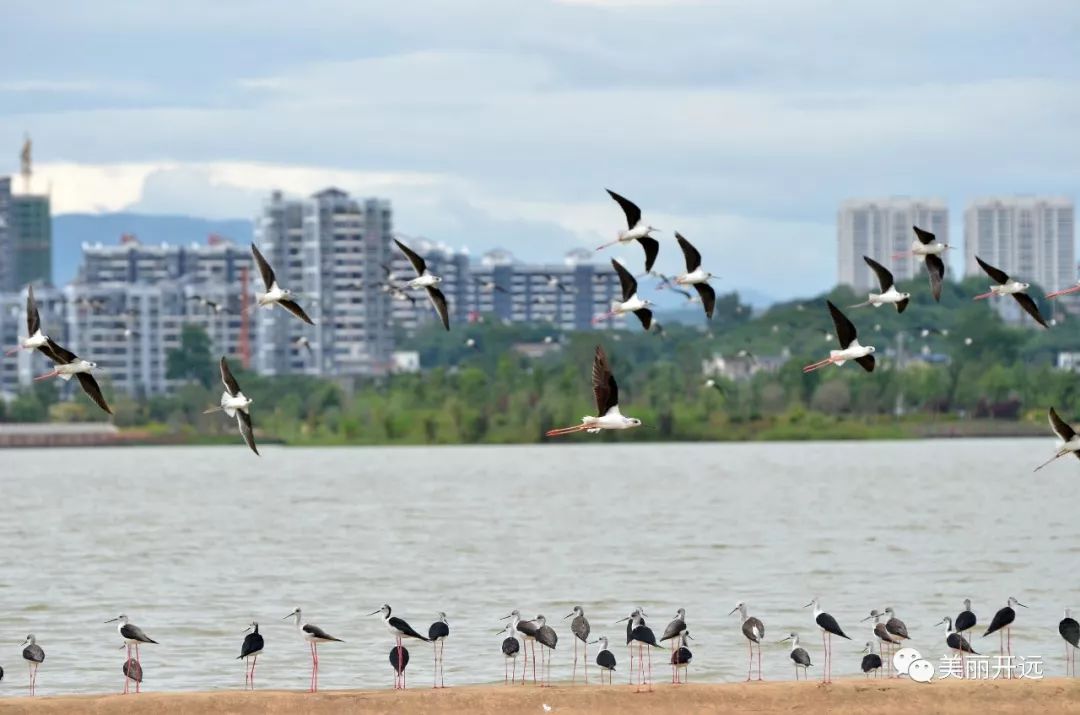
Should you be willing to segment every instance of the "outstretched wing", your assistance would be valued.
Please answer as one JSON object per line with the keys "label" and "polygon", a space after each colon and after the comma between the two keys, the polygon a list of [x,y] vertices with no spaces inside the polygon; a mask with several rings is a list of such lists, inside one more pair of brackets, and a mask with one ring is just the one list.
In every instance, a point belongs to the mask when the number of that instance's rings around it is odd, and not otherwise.
{"label": "outstretched wing", "polygon": [[446,330],[449,331],[449,319],[448,308],[445,296],[439,289],[430,286],[426,288],[430,300],[441,320]]}
{"label": "outstretched wing", "polygon": [[868,372],[873,372],[875,365],[875,359],[873,355],[867,355],[854,360]]}
{"label": "outstretched wing", "polygon": [[922,229],[917,226],[912,226],[918,240],[924,245],[928,245],[932,243],[936,240],[935,234],[931,232]]}
{"label": "outstretched wing", "polygon": [[279,305],[309,325],[314,325],[314,323],[299,304],[290,299],[284,299],[277,302]]}
{"label": "outstretched wing", "polygon": [[894,278],[891,272],[879,263],[867,256],[864,256],[864,260],[869,267],[873,270],[877,277],[880,285],[880,290],[883,292],[887,291],[894,283]]}
{"label": "outstretched wing", "polygon": [[606,355],[602,347],[598,345],[595,352],[592,374],[593,388],[597,411],[597,416],[603,416],[613,407],[618,407],[618,388],[609,366]]}
{"label": "outstretched wing", "polygon": [[641,219],[641,211],[639,207],[631,201],[607,188],[607,193],[619,204],[623,211],[627,220],[628,228],[632,229],[638,224]]}
{"label": "outstretched wing", "polygon": [[928,255],[925,260],[925,264],[928,272],[932,294],[935,300],[939,302],[941,294],[945,269],[944,264],[940,256],[934,255]]}
{"label": "outstretched wing", "polygon": [[701,257],[697,249],[678,232],[676,230],[675,236],[684,254],[687,272],[692,272],[698,269],[701,265]]}
{"label": "outstretched wing", "polygon": [[275,274],[272,268],[263,255],[253,242],[251,245],[251,251],[255,260],[264,284],[265,290],[269,291],[276,281]]}
{"label": "outstretched wing", "polygon": [[702,301],[706,316],[711,319],[713,315],[716,298],[714,289],[709,285],[705,283],[693,284]]}
{"label": "outstretched wing", "polygon": [[32,285],[28,287],[26,307],[26,314],[28,333],[28,337],[35,335],[40,329],[40,318],[34,297]]}
{"label": "outstretched wing", "polygon": [[223,383],[226,389],[231,396],[235,396],[241,392],[239,385],[232,374],[227,362],[226,357],[222,356],[220,360],[220,371]]}
{"label": "outstretched wing", "polygon": [[1045,328],[1049,327],[1045,320],[1041,315],[1037,306],[1032,298],[1027,293],[1013,293],[1013,297],[1030,316],[1037,322]]}
{"label": "outstretched wing", "polygon": [[644,236],[637,239],[642,246],[645,253],[645,271],[649,273],[652,269],[659,252],[659,242],[655,239],[648,236]]}
{"label": "outstretched wing", "polygon": [[1001,270],[985,262],[977,256],[975,256],[976,261],[988,276],[998,284],[1004,284],[1008,282],[1009,278],[1008,274]]}
{"label": "outstretched wing", "polygon": [[236,416],[239,429],[246,443],[255,454],[259,455],[254,438],[252,425],[250,415],[243,410],[236,410]]}
{"label": "outstretched wing", "polygon": [[857,337],[857,332],[853,324],[831,301],[826,301],[834,323],[836,335],[839,343],[842,349],[846,349]]}
{"label": "outstretched wing", "polygon": [[1048,413],[1050,424],[1053,430],[1063,442],[1067,442],[1076,436],[1076,432],[1071,427],[1071,426],[1061,419],[1053,407],[1050,407]]}
{"label": "outstretched wing", "polygon": [[401,242],[395,238],[394,241],[410,262],[418,276],[423,275],[426,270],[426,263],[424,259]]}
{"label": "outstretched wing", "polygon": [[623,302],[628,301],[637,292],[637,281],[622,264],[612,258],[611,263],[620,280]]}
{"label": "outstretched wing", "polygon": [[44,354],[58,364],[68,364],[78,359],[76,355],[58,344],[50,338],[48,338],[45,346],[42,346],[40,349]]}
{"label": "outstretched wing", "polygon": [[634,311],[634,313],[642,324],[643,328],[647,331],[651,328],[653,315],[651,310],[644,308]]}
{"label": "outstretched wing", "polygon": [[103,396],[99,386],[95,378],[90,373],[81,372],[75,374],[82,388],[87,395],[102,409],[109,414],[113,414],[111,409]]}

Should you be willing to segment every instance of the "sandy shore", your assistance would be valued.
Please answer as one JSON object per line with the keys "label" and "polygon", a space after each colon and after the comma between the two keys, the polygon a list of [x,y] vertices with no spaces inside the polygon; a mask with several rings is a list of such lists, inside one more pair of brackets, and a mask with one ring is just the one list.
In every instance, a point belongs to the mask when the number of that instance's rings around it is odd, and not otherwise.
{"label": "sandy shore", "polygon": [[465,713],[498,712],[545,713],[544,704],[559,713],[669,713],[740,712],[858,713],[947,713],[951,714],[1018,713],[1080,713],[1080,679],[1049,678],[1039,681],[1030,680],[965,682],[945,680],[923,685],[908,681],[840,680],[830,686],[809,683],[693,684],[683,686],[657,685],[653,693],[636,693],[630,685],[540,688],[529,686],[466,686],[436,691],[426,688],[398,691],[339,691],[314,694],[282,691],[241,692],[153,693],[125,696],[113,695],[28,698],[0,698],[0,713],[150,713],[168,715],[175,713]]}

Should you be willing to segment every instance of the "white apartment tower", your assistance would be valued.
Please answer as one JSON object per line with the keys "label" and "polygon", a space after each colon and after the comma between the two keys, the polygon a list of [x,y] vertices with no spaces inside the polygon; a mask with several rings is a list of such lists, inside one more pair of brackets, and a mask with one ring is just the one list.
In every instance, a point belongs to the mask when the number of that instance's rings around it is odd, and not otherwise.
{"label": "white apartment tower", "polygon": [[862,259],[867,255],[890,269],[898,282],[918,276],[922,263],[911,256],[894,259],[892,255],[908,251],[915,237],[912,227],[916,225],[936,234],[938,242],[948,243],[948,210],[945,200],[933,198],[925,199],[900,197],[884,199],[857,199],[845,201],[841,206],[838,216],[838,284],[852,286],[858,293],[878,288],[876,277]]}

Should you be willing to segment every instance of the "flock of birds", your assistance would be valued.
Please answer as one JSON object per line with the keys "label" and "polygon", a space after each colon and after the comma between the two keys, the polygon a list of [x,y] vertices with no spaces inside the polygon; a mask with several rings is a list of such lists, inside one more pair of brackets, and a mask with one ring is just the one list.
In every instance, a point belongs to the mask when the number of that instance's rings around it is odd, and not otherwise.
{"label": "flock of birds", "polygon": [[[670,646],[666,658],[671,670],[671,684],[687,683],[689,665],[693,658],[685,609],[680,608],[659,637],[646,625],[644,608],[638,607],[614,624],[625,623],[625,642],[629,656],[628,681],[638,690],[652,690],[652,652]],[[533,685],[551,686],[551,661],[560,637],[542,614],[526,620],[516,608],[501,619],[508,623],[495,633],[505,636],[499,647],[504,660],[504,684],[526,683],[531,660]],[[385,604],[367,615],[379,616],[395,641],[388,659],[394,674],[394,689],[405,689],[405,672],[411,658],[403,640],[410,639],[433,644],[432,688],[446,688],[442,654],[451,629],[446,614],[441,611],[424,636]],[[607,635],[593,638],[592,628],[582,606],[577,605],[562,620],[569,619],[574,651],[571,684],[576,684],[580,656],[585,684],[589,684],[589,645],[599,645],[594,662],[600,673],[600,684],[611,684],[618,664]],[[890,608],[871,610],[864,622],[873,618],[873,635],[879,643],[876,653],[874,641],[866,641],[859,667],[866,676],[890,675],[890,650],[900,648],[910,638],[906,624]],[[125,695],[132,684],[139,693],[143,676],[139,645],[158,644],[122,613],[105,623],[117,622],[117,631],[128,653],[122,668]],[[763,681],[761,648],[767,631],[762,620],[749,614],[747,604],[740,600],[727,615],[739,614],[741,633],[748,643],[747,681]],[[965,635],[973,633],[978,621],[969,599],[964,599],[964,610],[954,619],[947,616],[935,625],[944,625],[946,649],[962,660],[969,655],[978,655]],[[311,661],[309,692],[318,692],[319,646],[345,641],[304,620],[299,605],[281,620],[292,620],[298,635],[308,644]],[[813,622],[822,635],[823,658],[822,683],[832,681],[832,636],[851,640],[834,616],[823,610],[817,597],[803,607],[812,609]],[[245,689],[254,689],[256,664],[266,645],[257,621],[248,625],[237,659],[245,661]],[[1011,628],[1017,616],[1014,606],[1028,608],[1011,596],[1004,607],[996,612],[982,637],[999,633],[1001,656],[1012,655]],[[1080,625],[1067,608],[1057,630],[1066,643],[1066,675],[1075,675],[1075,655],[1080,646]],[[815,665],[796,632],[791,632],[776,643],[788,643],[796,680],[808,678],[807,670]],[[46,658],[33,633],[28,635],[21,655],[29,667],[29,695],[35,695],[38,669]],[[540,676],[537,675],[536,646],[540,646]],[[519,679],[517,665],[519,655],[523,660]]]}

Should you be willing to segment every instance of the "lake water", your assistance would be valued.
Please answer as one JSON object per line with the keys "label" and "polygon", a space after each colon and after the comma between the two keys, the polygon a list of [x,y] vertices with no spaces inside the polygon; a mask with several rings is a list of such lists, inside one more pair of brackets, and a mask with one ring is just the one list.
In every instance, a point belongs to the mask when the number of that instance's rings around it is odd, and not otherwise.
{"label": "lake water", "polygon": [[[1044,657],[1047,674],[1064,673],[1057,624],[1064,605],[1080,606],[1073,570],[1080,555],[1080,526],[1075,497],[1080,465],[1066,458],[1033,476],[1030,470],[1053,452],[1051,439],[864,443],[610,445],[353,449],[265,448],[261,459],[238,447],[0,451],[0,664],[6,671],[0,695],[22,694],[28,680],[18,644],[32,631],[48,655],[38,677],[39,694],[105,692],[122,688],[120,637],[105,621],[123,611],[161,645],[142,648],[147,690],[242,688],[241,631],[253,617],[261,623],[267,646],[256,671],[259,687],[306,689],[309,676],[308,647],[282,617],[299,604],[307,620],[348,641],[320,648],[320,688],[391,687],[390,637],[377,617],[364,617],[385,602],[423,633],[440,609],[448,614],[452,634],[444,649],[447,685],[502,681],[500,618],[512,609],[545,614],[561,634],[552,679],[569,678],[572,641],[564,615],[583,604],[595,634],[611,636],[624,683],[627,665],[621,618],[640,603],[657,632],[684,606],[693,637],[692,682],[744,679],[747,649],[731,607],[742,598],[766,625],[765,677],[791,679],[786,646],[772,644],[790,630],[799,631],[816,665],[821,663],[820,635],[803,606],[815,594],[857,642],[834,641],[835,677],[856,673],[869,626],[858,622],[871,609],[892,605],[908,626],[915,647],[940,657],[945,635],[932,625],[970,598],[983,625],[1011,594],[1025,603],[1013,632],[1014,654]],[[411,642],[410,686],[431,684],[431,648]],[[975,650],[994,653],[998,638],[974,639]],[[654,678],[662,682],[669,673],[657,651]]]}

